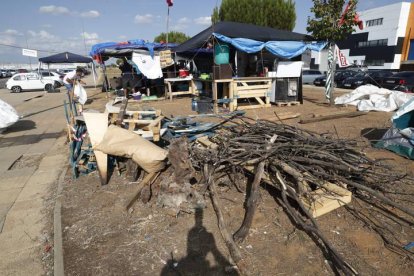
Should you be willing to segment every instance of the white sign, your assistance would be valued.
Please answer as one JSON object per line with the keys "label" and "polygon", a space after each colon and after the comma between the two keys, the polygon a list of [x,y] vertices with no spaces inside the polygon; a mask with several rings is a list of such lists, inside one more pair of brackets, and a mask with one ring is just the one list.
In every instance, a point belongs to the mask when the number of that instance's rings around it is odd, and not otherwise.
{"label": "white sign", "polygon": [[278,64],[276,76],[278,78],[295,78],[300,77],[302,69],[303,63],[302,61],[298,61],[294,62],[279,62]]}
{"label": "white sign", "polygon": [[36,50],[26,49],[22,49],[22,55],[25,56],[33,57],[37,57],[38,55]]}

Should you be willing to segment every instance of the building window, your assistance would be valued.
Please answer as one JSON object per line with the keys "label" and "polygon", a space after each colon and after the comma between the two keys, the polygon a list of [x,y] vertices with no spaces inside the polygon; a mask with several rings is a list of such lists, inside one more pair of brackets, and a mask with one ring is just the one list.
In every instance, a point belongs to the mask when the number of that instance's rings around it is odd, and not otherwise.
{"label": "building window", "polygon": [[383,46],[387,46],[388,42],[388,39],[382,39],[378,40],[364,41],[358,42],[357,46],[358,48],[369,47]]}
{"label": "building window", "polygon": [[365,60],[364,65],[369,66],[383,66],[385,64],[385,60]]}
{"label": "building window", "polygon": [[378,25],[382,25],[383,23],[383,18],[377,18],[379,19],[367,20],[366,23],[366,27],[376,26]]}

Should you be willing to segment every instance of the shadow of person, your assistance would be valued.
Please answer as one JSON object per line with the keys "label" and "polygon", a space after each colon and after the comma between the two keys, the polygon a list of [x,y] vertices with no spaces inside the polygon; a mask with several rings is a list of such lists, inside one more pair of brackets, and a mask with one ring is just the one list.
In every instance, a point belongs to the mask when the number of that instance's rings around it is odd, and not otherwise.
{"label": "shadow of person", "polygon": [[[195,224],[188,233],[187,240],[187,256],[180,260],[174,260],[173,255],[161,272],[160,276],[191,275],[239,275],[235,270],[228,272],[225,271],[225,266],[232,266],[227,259],[221,254],[216,245],[214,235],[208,231],[203,225],[203,209],[199,208],[195,210]],[[214,264],[210,264],[209,252],[214,259]]]}

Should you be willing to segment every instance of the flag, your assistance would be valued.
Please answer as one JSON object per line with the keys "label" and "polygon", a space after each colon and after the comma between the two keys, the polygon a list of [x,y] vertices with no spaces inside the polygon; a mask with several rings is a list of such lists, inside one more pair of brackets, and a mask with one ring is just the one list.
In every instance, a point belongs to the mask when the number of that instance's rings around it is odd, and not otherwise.
{"label": "flag", "polygon": [[[345,18],[345,17],[348,12],[355,4],[352,0],[350,0],[345,8],[345,9],[339,21],[339,24],[337,25],[341,26],[344,24]],[[354,17],[353,22],[357,24],[360,30],[363,30],[363,21],[361,20],[360,19],[358,14],[356,13]]]}
{"label": "flag", "polygon": [[337,62],[340,68],[347,67],[351,66],[351,64],[343,53],[338,47],[339,46],[335,46],[336,54],[337,58]]}
{"label": "flag", "polygon": [[166,2],[168,6],[169,7],[173,6],[173,0],[166,0]]}

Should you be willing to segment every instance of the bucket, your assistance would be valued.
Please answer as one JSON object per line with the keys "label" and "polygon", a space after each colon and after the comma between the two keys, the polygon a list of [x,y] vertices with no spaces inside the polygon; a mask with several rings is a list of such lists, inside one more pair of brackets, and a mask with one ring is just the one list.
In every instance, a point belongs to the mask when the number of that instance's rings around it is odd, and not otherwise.
{"label": "bucket", "polygon": [[184,78],[189,76],[189,71],[185,69],[180,69],[179,72],[179,76],[180,78]]}
{"label": "bucket", "polygon": [[216,44],[214,54],[215,52],[215,59],[214,57],[215,64],[219,65],[222,64],[229,64],[229,46],[225,44]]}
{"label": "bucket", "polygon": [[213,106],[212,99],[210,98],[204,97],[200,97],[200,98],[196,100],[196,111],[201,114],[207,114],[212,112],[213,110]]}

